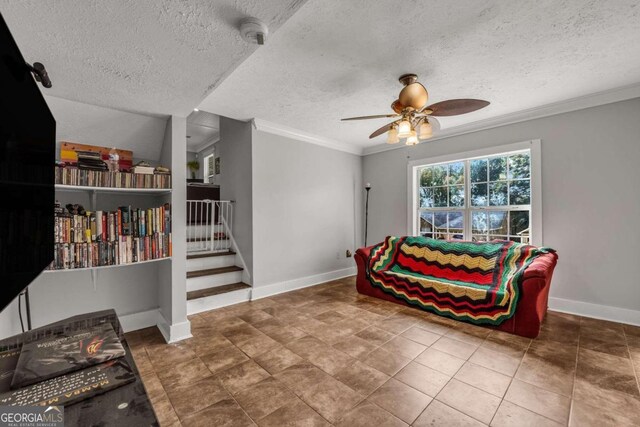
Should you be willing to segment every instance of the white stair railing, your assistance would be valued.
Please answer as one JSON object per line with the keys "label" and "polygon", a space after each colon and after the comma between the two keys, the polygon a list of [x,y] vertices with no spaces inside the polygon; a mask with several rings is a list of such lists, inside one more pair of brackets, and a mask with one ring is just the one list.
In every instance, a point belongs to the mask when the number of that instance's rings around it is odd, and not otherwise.
{"label": "white stair railing", "polygon": [[187,252],[218,252],[231,250],[231,236],[233,220],[233,203],[229,201],[203,200],[187,200]]}

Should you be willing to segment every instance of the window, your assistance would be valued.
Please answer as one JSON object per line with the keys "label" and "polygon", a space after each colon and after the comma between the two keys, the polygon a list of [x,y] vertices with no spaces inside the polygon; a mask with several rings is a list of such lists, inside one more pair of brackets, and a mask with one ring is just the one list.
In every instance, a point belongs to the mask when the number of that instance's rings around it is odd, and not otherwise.
{"label": "window", "polygon": [[209,183],[214,183],[215,174],[214,163],[214,154],[210,154],[210,155],[204,157],[204,182]]}
{"label": "window", "polygon": [[410,163],[410,171],[413,175],[413,234],[438,239],[454,239],[478,241],[499,240],[509,240],[531,244],[532,216],[532,152],[530,147],[525,149],[445,161],[419,161]]}

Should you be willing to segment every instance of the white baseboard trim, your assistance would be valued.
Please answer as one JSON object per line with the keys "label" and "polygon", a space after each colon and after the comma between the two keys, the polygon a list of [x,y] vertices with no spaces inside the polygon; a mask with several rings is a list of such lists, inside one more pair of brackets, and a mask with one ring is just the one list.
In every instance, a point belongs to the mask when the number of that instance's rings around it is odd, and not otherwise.
{"label": "white baseboard trim", "polygon": [[252,300],[259,299],[294,290],[312,286],[333,280],[355,275],[357,271],[355,267],[351,267],[342,269],[296,279],[263,286],[253,287],[252,292]]}
{"label": "white baseboard trim", "polygon": [[158,325],[160,314],[158,309],[150,310],[118,316],[121,326],[125,332],[129,332]]}
{"label": "white baseboard trim", "polygon": [[640,311],[633,310],[578,301],[554,297],[549,297],[549,302],[548,307],[550,310],[587,317],[616,322],[640,326]]}
{"label": "white baseboard trim", "polygon": [[163,336],[167,343],[173,343],[187,339],[192,337],[190,325],[190,321],[187,321],[170,325],[168,322],[160,312],[158,312],[159,320],[157,324],[158,328]]}

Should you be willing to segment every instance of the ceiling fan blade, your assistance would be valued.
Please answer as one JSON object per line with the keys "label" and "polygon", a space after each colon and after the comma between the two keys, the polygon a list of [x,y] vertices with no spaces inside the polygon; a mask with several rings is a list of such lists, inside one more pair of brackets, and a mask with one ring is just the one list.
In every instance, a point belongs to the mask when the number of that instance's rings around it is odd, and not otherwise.
{"label": "ceiling fan blade", "polygon": [[374,119],[383,118],[393,118],[399,116],[396,114],[384,114],[380,115],[376,115],[364,116],[345,118],[341,119],[341,121],[362,120]]}
{"label": "ceiling fan blade", "polygon": [[432,110],[431,116],[452,116],[464,114],[472,112],[488,106],[490,103],[487,101],[475,99],[452,99],[433,104],[427,107],[428,109]]}
{"label": "ceiling fan blade", "polygon": [[390,130],[393,125],[399,122],[400,121],[395,121],[393,122],[388,124],[378,129],[371,134],[369,138],[371,139],[383,134],[384,133]]}

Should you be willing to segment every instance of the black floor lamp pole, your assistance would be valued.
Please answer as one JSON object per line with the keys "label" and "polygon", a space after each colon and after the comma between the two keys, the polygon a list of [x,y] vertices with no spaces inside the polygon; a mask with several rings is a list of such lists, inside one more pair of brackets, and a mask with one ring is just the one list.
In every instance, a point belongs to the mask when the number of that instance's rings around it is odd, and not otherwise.
{"label": "black floor lamp pole", "polygon": [[372,184],[368,183],[365,186],[366,193],[365,214],[365,227],[364,244],[365,248],[367,246],[368,228],[368,211],[369,197],[369,193],[371,189],[371,185]]}

